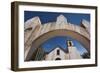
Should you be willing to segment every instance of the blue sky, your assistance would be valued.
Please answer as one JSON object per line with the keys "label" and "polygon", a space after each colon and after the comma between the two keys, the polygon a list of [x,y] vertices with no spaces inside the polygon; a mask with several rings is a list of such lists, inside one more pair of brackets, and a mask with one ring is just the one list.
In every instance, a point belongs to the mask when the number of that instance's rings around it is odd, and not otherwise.
{"label": "blue sky", "polygon": [[60,47],[64,48],[62,49],[67,49],[67,44],[66,44],[68,40],[72,40],[75,47],[76,45],[77,49],[80,53],[81,54],[84,52],[86,52],[85,48],[77,41],[76,40],[71,38],[72,37],[59,36],[55,36],[57,37],[54,37],[50,39],[42,44],[42,49],[43,47],[46,52],[52,51],[51,50],[59,45],[60,45]]}
{"label": "blue sky", "polygon": [[[76,13],[63,13],[49,12],[44,12],[30,11],[24,11],[24,22],[31,18],[32,18],[36,16],[38,16],[40,19],[42,24],[50,22],[56,22],[56,18],[61,14],[65,16],[67,19],[67,21],[71,23],[76,25],[80,25],[80,24],[82,20],[83,19],[84,19],[90,22],[90,14],[86,14]],[[59,36],[55,37],[54,37],[43,43],[42,46],[46,52],[48,52],[58,45],[65,49],[67,48],[66,41],[70,39],[71,40],[72,40],[74,44],[78,49],[78,51],[82,54],[84,52],[86,52],[85,48],[76,40],[72,38],[68,37],[64,37]]]}
{"label": "blue sky", "polygon": [[25,13],[24,18],[25,16],[24,21],[25,21],[33,17],[38,16],[39,16],[40,20],[41,20],[42,24],[49,22],[55,22],[58,15],[59,16],[61,14],[62,14],[66,17],[68,22],[78,25],[80,25],[80,23],[82,20],[83,19],[84,19],[90,22],[90,14],[86,14],[72,13],[63,13],[49,12],[39,12],[33,11],[35,12],[31,11],[26,11],[25,10],[24,15]]}

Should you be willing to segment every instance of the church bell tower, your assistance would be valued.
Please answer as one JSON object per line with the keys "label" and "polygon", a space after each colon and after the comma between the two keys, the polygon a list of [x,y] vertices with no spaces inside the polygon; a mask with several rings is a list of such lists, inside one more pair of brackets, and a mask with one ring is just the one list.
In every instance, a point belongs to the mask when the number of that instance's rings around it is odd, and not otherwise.
{"label": "church bell tower", "polygon": [[74,45],[73,41],[69,40],[68,39],[67,43],[69,55],[69,59],[81,59],[82,58],[79,52],[75,46]]}
{"label": "church bell tower", "polygon": [[73,46],[73,42],[69,40],[68,42],[67,40],[68,47],[72,47]]}

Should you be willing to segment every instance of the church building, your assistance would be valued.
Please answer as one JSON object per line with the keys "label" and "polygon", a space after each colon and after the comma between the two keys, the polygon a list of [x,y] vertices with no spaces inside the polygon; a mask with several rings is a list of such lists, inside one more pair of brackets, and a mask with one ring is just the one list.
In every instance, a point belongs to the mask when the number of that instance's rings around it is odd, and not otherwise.
{"label": "church building", "polygon": [[67,44],[65,45],[69,46],[65,49],[64,49],[59,46],[58,46],[51,51],[47,54],[46,55],[45,60],[62,60],[75,59],[81,59],[82,58],[76,47],[74,46],[72,41],[67,41]]}
{"label": "church building", "polygon": [[44,48],[38,48],[38,50],[37,50],[35,55],[33,59],[31,59],[36,61],[37,59],[37,61],[42,60],[64,60],[77,59],[82,59],[82,58],[76,47],[74,45],[72,41],[67,41],[67,45],[66,43],[67,48],[65,49],[61,48],[63,47],[58,46],[51,50],[52,51],[46,52],[42,49]]}

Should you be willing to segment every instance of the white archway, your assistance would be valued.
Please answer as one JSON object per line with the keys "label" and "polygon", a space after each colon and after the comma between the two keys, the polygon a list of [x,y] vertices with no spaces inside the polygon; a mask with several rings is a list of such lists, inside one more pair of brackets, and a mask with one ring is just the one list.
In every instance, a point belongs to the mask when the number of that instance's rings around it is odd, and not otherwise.
{"label": "white archway", "polygon": [[[43,34],[33,41],[31,47],[27,52],[27,54],[25,58],[26,61],[30,60],[32,56],[36,49],[37,48],[43,43],[49,39],[56,36],[68,36],[72,38],[77,40],[78,41],[86,48],[89,53],[90,49],[90,39],[87,38],[81,34],[77,32],[71,30],[63,29],[55,29],[57,30],[53,30]],[[33,48],[34,48],[34,49],[33,50]]]}

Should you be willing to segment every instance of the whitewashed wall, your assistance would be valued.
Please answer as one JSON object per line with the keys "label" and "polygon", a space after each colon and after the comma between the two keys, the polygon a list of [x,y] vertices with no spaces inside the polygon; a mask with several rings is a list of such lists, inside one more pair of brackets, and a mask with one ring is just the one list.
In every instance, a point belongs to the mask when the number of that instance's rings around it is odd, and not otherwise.
{"label": "whitewashed wall", "polygon": [[[67,56],[67,53],[66,53],[58,47],[56,48],[50,52],[50,53],[46,55],[46,60],[55,60],[56,58],[60,58],[62,60],[68,59],[67,58],[66,54]],[[59,55],[57,55],[57,50],[59,50]]]}

